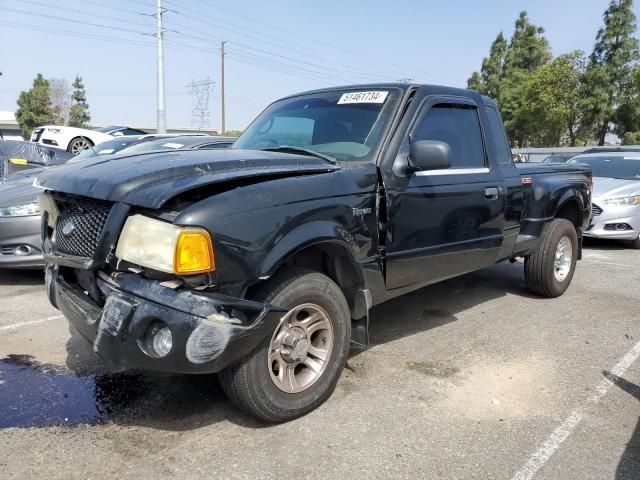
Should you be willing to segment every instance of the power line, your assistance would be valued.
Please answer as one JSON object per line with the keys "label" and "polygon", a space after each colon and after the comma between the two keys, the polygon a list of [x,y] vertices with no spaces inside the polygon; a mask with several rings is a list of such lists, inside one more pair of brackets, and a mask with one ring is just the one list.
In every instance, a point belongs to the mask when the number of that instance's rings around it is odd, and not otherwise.
{"label": "power line", "polygon": [[[434,75],[430,72],[412,67],[405,66],[377,57],[364,53],[352,50],[320,40],[312,38],[294,31],[286,29],[252,17],[218,5],[206,0],[198,0],[202,3],[216,9],[258,24],[263,27],[267,27],[287,34],[292,35],[323,46],[355,56],[361,63],[363,58],[367,58],[374,62],[377,67],[382,63],[400,69],[405,73],[407,70],[423,74],[426,78],[441,79],[448,79],[445,77]],[[173,0],[169,1],[173,4]]]}
{"label": "power line", "polygon": [[[33,0],[20,0],[24,3],[27,3],[57,10],[58,11],[67,11],[76,14],[86,15],[95,18],[97,16],[95,12],[89,12],[76,9],[67,8],[49,4]],[[149,27],[149,23],[138,22],[104,15],[99,15],[100,19],[114,20],[115,21],[140,26]],[[84,1],[81,3],[94,3]],[[141,13],[138,15],[146,15]]]}
{"label": "power line", "polygon": [[[243,25],[235,24],[226,20],[221,20],[198,11],[198,17],[186,14],[179,10],[175,10],[177,14],[189,19],[213,26],[217,29],[222,29],[230,31],[247,38],[253,39],[264,44],[275,46],[277,48],[284,49],[288,52],[296,52],[309,58],[309,52],[298,49],[291,45],[291,41],[281,39],[250,29]],[[357,76],[368,81],[381,77],[378,68],[375,72],[361,69],[357,69],[350,65],[333,60],[328,60],[317,57],[317,61],[321,61],[338,66],[344,72],[352,76]],[[263,53],[271,55],[279,55],[271,52],[238,42],[233,42],[246,48],[254,49]],[[179,24],[173,20],[172,25],[187,28],[194,32],[206,35],[210,35],[210,33],[199,30]],[[264,39],[264,36],[274,39],[281,43],[285,44],[284,46]],[[303,63],[310,63],[304,60],[294,59],[292,60]],[[246,32],[252,32],[261,36],[259,38]],[[179,7],[183,10],[194,11],[186,7]],[[240,31],[230,27],[231,26],[238,27]],[[205,21],[202,17],[209,19]],[[195,37],[191,36],[192,38],[203,39]],[[335,70],[335,67],[329,67]],[[322,68],[326,68],[325,64]]]}
{"label": "power line", "polygon": [[[9,8],[4,7],[4,10],[11,12],[25,15],[43,17],[48,19],[52,19],[65,22],[77,24],[77,20],[68,19],[68,18],[45,14]],[[83,21],[83,25],[93,26],[98,28],[102,28],[110,30],[115,30],[128,33],[140,34],[143,33],[136,30],[127,29],[118,27],[95,23]]]}

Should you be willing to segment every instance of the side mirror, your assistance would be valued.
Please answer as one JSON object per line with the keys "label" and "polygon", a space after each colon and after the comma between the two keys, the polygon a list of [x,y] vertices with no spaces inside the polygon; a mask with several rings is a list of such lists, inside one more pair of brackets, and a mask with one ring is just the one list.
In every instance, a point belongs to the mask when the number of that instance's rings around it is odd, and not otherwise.
{"label": "side mirror", "polygon": [[119,137],[124,135],[121,131],[117,131],[112,134],[115,137]]}
{"label": "side mirror", "polygon": [[408,162],[410,170],[414,171],[419,170],[434,170],[447,169],[451,167],[453,156],[450,145],[441,141],[423,140],[411,142],[410,149],[410,153]]}

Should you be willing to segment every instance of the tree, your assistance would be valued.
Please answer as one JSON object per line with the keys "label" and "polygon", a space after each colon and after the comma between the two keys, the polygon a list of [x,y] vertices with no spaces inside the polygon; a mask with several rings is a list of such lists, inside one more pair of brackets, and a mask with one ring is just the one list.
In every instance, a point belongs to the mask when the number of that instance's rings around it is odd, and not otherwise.
{"label": "tree", "polygon": [[559,56],[550,63],[542,66],[529,78],[523,91],[523,102],[521,115],[528,118],[534,132],[530,138],[530,143],[535,146],[553,146],[568,142],[571,146],[575,146],[580,133],[583,107],[580,92],[580,86],[585,63],[583,54],[580,50],[571,53]]}
{"label": "tree", "polygon": [[548,63],[552,57],[549,44],[543,34],[545,29],[530,23],[526,12],[522,11],[515,24],[515,29],[505,56],[503,77],[500,87],[500,95],[498,99],[507,131],[511,139],[521,147],[526,145],[531,137],[536,135],[533,119],[523,113],[524,89],[530,77],[542,66]]}
{"label": "tree", "polygon": [[53,117],[50,98],[49,82],[40,74],[34,79],[32,89],[21,92],[17,101],[18,107],[16,114],[16,119],[21,129],[22,136],[28,139],[33,129],[40,126],[52,123]]}
{"label": "tree", "polygon": [[638,41],[634,36],[636,28],[636,18],[632,9],[634,0],[612,0],[603,16],[604,26],[597,33],[596,42],[585,73],[584,94],[588,99],[586,107],[588,120],[595,132],[599,145],[603,145],[611,123],[614,119],[617,107],[627,94],[632,82],[632,73],[635,65],[640,57]]}
{"label": "tree", "polygon": [[484,94],[496,99],[499,98],[500,90],[500,86],[503,79],[505,58],[508,50],[508,44],[502,32],[500,32],[497,37],[491,45],[489,57],[483,59],[482,65],[480,73],[474,72],[468,81],[468,87],[479,91]]}
{"label": "tree", "polygon": [[71,101],[71,92],[69,84],[66,79],[59,79],[53,78],[49,80],[51,105],[53,117],[53,123],[57,125],[65,125],[68,119]]}
{"label": "tree", "polygon": [[73,83],[72,101],[69,113],[68,125],[75,127],[86,127],[90,120],[89,107],[87,101],[85,88],[81,77],[77,75]]}

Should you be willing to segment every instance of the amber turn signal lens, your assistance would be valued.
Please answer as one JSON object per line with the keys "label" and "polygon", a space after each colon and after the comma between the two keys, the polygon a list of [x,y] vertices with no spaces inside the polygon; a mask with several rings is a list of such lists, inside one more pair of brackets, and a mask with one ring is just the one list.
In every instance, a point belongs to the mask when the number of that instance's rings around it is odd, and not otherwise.
{"label": "amber turn signal lens", "polygon": [[187,229],[180,232],[177,240],[175,249],[174,270],[176,274],[188,275],[215,271],[215,262],[211,238],[208,232],[205,230]]}

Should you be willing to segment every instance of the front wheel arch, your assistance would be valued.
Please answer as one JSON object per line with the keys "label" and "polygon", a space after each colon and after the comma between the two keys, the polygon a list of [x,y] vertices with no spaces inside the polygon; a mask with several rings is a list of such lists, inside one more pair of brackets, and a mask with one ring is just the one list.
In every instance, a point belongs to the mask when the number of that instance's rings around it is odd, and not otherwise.
{"label": "front wheel arch", "polygon": [[72,152],[72,147],[73,145],[77,140],[84,139],[89,145],[91,147],[95,146],[95,143],[89,138],[85,136],[77,136],[73,138],[69,141],[69,142],[66,149],[67,152]]}

